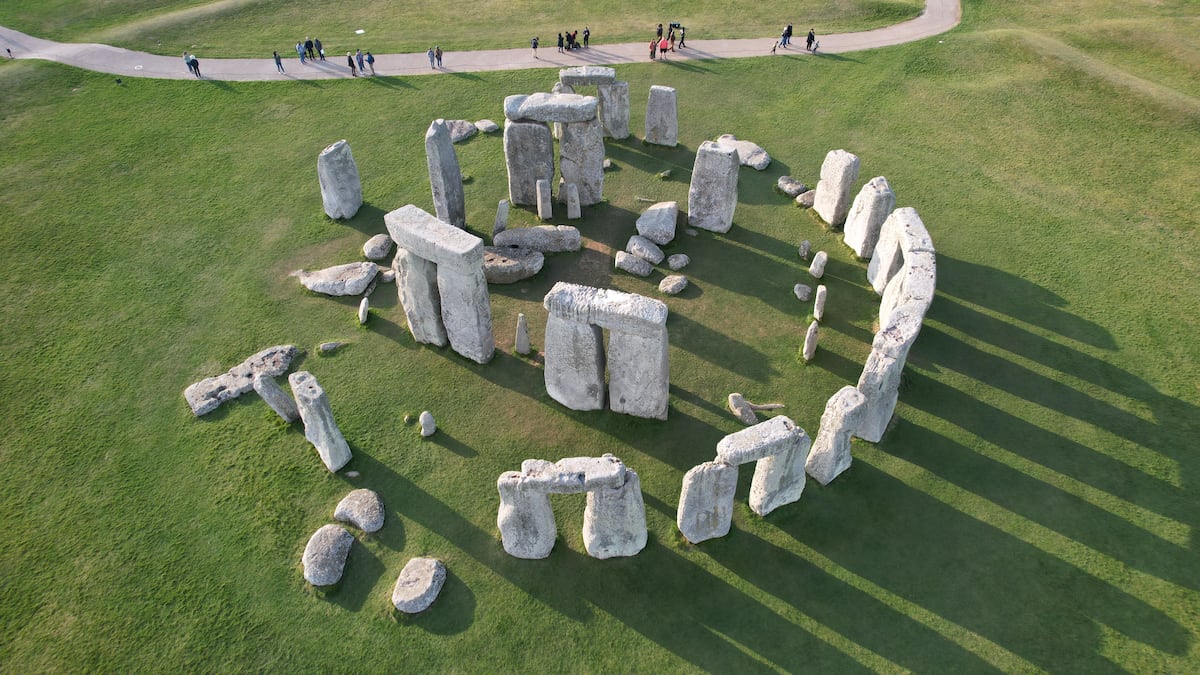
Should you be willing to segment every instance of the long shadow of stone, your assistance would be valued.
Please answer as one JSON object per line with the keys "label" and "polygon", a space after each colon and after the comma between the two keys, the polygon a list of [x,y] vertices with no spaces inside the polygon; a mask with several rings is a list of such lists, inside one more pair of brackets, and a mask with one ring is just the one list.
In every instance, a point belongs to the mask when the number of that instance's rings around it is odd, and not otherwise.
{"label": "long shadow of stone", "polygon": [[333,221],[360,232],[371,236],[382,233],[386,233],[386,228],[384,222],[384,217],[388,211],[365,201],[354,216],[350,219]]}
{"label": "long shadow of stone", "polygon": [[430,633],[441,635],[451,635],[465,632],[474,621],[474,614],[477,603],[476,596],[460,577],[447,567],[445,582],[435,604],[427,610],[416,616],[405,615],[393,609],[393,616],[398,623],[413,624]]}
{"label": "long shadow of stone", "polygon": [[779,373],[771,364],[767,356],[757,349],[729,337],[724,333],[699,323],[680,313],[673,313],[668,316],[668,330],[670,343],[716,365],[753,380],[764,380]]}
{"label": "long shadow of stone", "polygon": [[385,572],[384,565],[374,553],[358,539],[363,534],[351,527],[346,528],[356,536],[344,569],[342,580],[336,588],[323,593],[323,597],[328,601],[350,611],[359,611],[367,600],[370,591]]}

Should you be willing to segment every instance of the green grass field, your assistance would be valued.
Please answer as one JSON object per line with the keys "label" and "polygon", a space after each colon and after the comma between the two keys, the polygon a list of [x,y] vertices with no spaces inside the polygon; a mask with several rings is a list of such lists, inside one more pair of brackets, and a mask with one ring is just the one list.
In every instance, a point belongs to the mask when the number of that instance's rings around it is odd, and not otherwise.
{"label": "green grass field", "polygon": [[[308,294],[287,273],[360,259],[362,241],[383,229],[383,213],[409,203],[432,210],[421,139],[432,117],[500,120],[503,96],[548,89],[553,70],[287,83],[125,80],[40,62],[0,62],[0,185],[0,398],[4,407],[0,453],[0,669],[7,671],[642,671],[1195,671],[1200,660],[1200,455],[1200,280],[1200,89],[1189,2],[1131,6],[1097,0],[1058,8],[966,1],[958,30],[911,45],[848,55],[626,65],[617,70],[630,83],[636,136],[650,84],[678,88],[682,145],[674,150],[610,140],[605,204],[584,210],[584,252],[553,256],[534,280],[491,288],[498,355],[484,367],[412,341],[390,284],[375,291],[370,324],[357,326],[356,301]],[[745,505],[752,471],[742,471],[731,535],[692,547],[673,525],[682,475],[739,426],[723,405],[728,392],[786,404],[785,413],[814,435],[827,397],[856,380],[869,348],[878,301],[848,248],[771,188],[783,173],[814,183],[825,152],[844,147],[863,158],[860,182],[885,174],[903,205],[917,208],[938,245],[938,295],[910,358],[894,427],[878,445],[856,441],[854,466],[826,488],[811,480],[801,501],[759,519]],[[776,160],[766,172],[742,169],[735,226],[728,235],[680,236],[665,250],[690,254],[691,289],[668,302],[673,394],[667,423],[567,410],[547,397],[538,364],[510,353],[517,312],[525,312],[540,348],[545,290],[562,278],[659,297],[656,283],[612,271],[608,249],[622,249],[645,198],[685,200],[695,146],[724,132],[759,142]],[[496,476],[523,461],[611,452],[642,476],[651,542],[636,558],[589,559],[581,541],[583,498],[554,498],[560,538],[548,560],[523,561],[505,555],[496,530]],[[353,449],[356,479],[327,473],[298,426],[285,427],[253,393],[194,419],[181,396],[185,386],[278,342],[311,350],[296,367],[316,374]],[[383,531],[356,541],[341,586],[316,593],[301,579],[300,552],[343,495],[356,486],[380,491],[389,514]],[[459,146],[471,229],[487,233],[506,185],[501,138],[478,136]],[[348,223],[323,217],[314,166],[318,151],[339,138],[349,139],[362,176],[366,206]],[[803,238],[829,253],[829,299],[818,358],[806,366],[796,358],[811,307],[792,296],[792,284],[809,281],[795,248]],[[446,560],[450,575],[438,603],[419,617],[397,618],[389,592],[406,560],[426,554]],[[428,441],[401,420],[428,408],[441,429]],[[331,357],[311,353],[324,340],[352,343]],[[533,213],[515,209],[513,221],[533,224]]]}

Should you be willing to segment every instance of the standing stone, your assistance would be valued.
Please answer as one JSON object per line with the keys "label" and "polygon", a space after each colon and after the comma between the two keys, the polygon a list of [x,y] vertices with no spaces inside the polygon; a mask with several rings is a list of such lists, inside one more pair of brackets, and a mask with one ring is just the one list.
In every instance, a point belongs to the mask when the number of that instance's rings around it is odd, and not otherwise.
{"label": "standing stone", "polygon": [[894,310],[903,305],[921,305],[922,318],[934,298],[936,283],[936,261],[934,252],[924,251],[911,251],[904,254],[904,268],[889,282],[881,299],[879,310],[879,326],[887,325]]}
{"label": "standing stone", "polygon": [[871,352],[866,361],[856,388],[863,394],[865,401],[862,417],[854,435],[870,442],[879,442],[893,416],[898,399],[898,389],[908,353],[921,328],[924,307],[917,304],[902,306],[892,312],[889,323],[881,328],[874,338]]}
{"label": "standing stone", "polygon": [[446,569],[443,562],[435,558],[419,557],[410,560],[403,568],[393,589],[391,600],[396,609],[407,614],[416,614],[429,608],[437,598],[444,584],[446,577]]}
{"label": "standing stone", "polygon": [[563,181],[568,184],[575,184],[578,188],[580,204],[586,206],[596,204],[602,200],[604,177],[603,163],[605,152],[603,137],[599,121],[593,118],[589,121],[565,124],[559,148],[559,168]]}
{"label": "standing stone", "polygon": [[578,186],[573,183],[566,183],[565,188],[566,197],[565,200],[567,207],[567,219],[577,219],[581,218],[581,207]]}
{"label": "standing stone", "polygon": [[828,261],[828,257],[827,253],[823,251],[819,251],[814,256],[809,268],[809,272],[811,276],[818,279],[822,278]]}
{"label": "standing stone", "polygon": [[353,217],[362,205],[362,189],[358,170],[349,146],[346,140],[341,140],[323,149],[318,158],[318,175],[325,214],[334,219],[348,219]]}
{"label": "standing stone", "polygon": [[347,558],[354,541],[354,536],[340,526],[329,524],[318,529],[310,538],[305,548],[302,558],[304,579],[314,586],[330,586],[341,580]]}
{"label": "standing stone", "polygon": [[807,330],[802,351],[802,356],[806,362],[810,362],[815,356],[818,340],[819,323],[814,320]]}
{"label": "standing stone", "polygon": [[872,258],[883,224],[894,208],[895,204],[895,197],[885,177],[879,176],[870,180],[855,198],[848,214],[844,228],[844,242],[861,258]]}
{"label": "standing stone", "polygon": [[367,322],[369,317],[369,300],[367,297],[363,297],[360,302],[357,314],[359,324],[364,326]]}
{"label": "standing stone", "polygon": [[[572,86],[564,84],[560,81],[554,83],[551,89],[551,93],[556,94],[565,93],[574,94],[575,92]],[[563,122],[552,122],[551,127],[554,139],[562,139],[563,126]]]}
{"label": "standing stone", "polygon": [[367,533],[372,533],[381,529],[385,519],[385,510],[381,499],[377,493],[368,489],[358,489],[352,491],[337,504],[334,513],[334,519],[343,522],[349,523]]}
{"label": "standing stone", "polygon": [[555,174],[553,152],[554,148],[553,139],[549,127],[544,123],[539,122],[506,120],[504,130],[504,146],[509,185],[509,202],[518,205],[537,205],[537,180],[551,180]]}
{"label": "standing stone", "polygon": [[654,85],[650,89],[645,118],[645,142],[653,144],[672,147],[677,145],[678,130],[677,111],[677,91],[673,88],[664,86]]}
{"label": "standing stone", "polygon": [[737,150],[731,146],[705,141],[700,146],[696,155],[688,196],[688,223],[695,227],[719,233],[728,232],[732,225],[734,211],[737,204],[739,163]]}
{"label": "standing stone", "polygon": [[665,257],[663,252],[655,243],[640,235],[632,235],[627,243],[626,251],[631,254],[635,255],[644,259],[653,264],[659,264]]}
{"label": "standing stone", "polygon": [[818,285],[816,291],[813,313],[814,317],[817,321],[822,321],[826,302],[827,293],[827,289],[825,285]]}
{"label": "standing stone", "polygon": [[507,229],[510,206],[508,199],[503,199],[498,201],[497,211],[494,222],[493,231],[493,236]]}
{"label": "standing stone", "polygon": [[609,375],[609,404],[612,411],[646,418],[666,420],[668,415],[669,387],[668,335],[665,325],[665,305],[662,313],[664,324],[638,333],[615,330],[610,331],[607,355]]}
{"label": "standing stone", "polygon": [[678,216],[678,206],[676,201],[668,201],[654,204],[646,209],[638,218],[636,222],[636,227],[638,234],[659,245],[666,245],[674,239],[676,231]]}
{"label": "standing stone", "polygon": [[461,171],[448,127],[444,119],[438,119],[432,122],[426,133],[425,140],[428,168],[436,216],[443,221],[460,228],[465,228],[465,205]]}
{"label": "standing stone", "polygon": [[756,461],[782,452],[798,443],[804,435],[804,430],[797,427],[791,419],[782,415],[727,435],[717,443],[716,461],[734,466]]}
{"label": "standing stone", "polygon": [[880,235],[874,250],[874,254],[868,266],[867,277],[877,294],[882,295],[890,281],[897,275],[904,265],[905,250],[912,251],[934,251],[931,240],[925,227],[915,209],[905,207],[894,210],[887,218],[881,228]]}
{"label": "standing stone", "polygon": [[271,376],[260,374],[255,374],[253,382],[253,388],[268,405],[285,423],[291,423],[300,418],[300,414],[292,397],[285,392]]}
{"label": "standing stone", "polygon": [[398,248],[393,264],[396,274],[398,298],[403,309],[410,332],[416,342],[444,346],[448,343],[446,332],[441,317],[441,301],[437,286],[437,265],[414,254],[403,248]]}
{"label": "standing stone", "polygon": [[805,466],[810,450],[811,440],[803,429],[796,427],[797,435],[788,447],[777,453],[759,460],[756,464],[748,501],[749,506],[757,515],[764,516],[781,506],[800,500],[807,478]]}
{"label": "standing stone", "polygon": [[690,469],[684,476],[677,516],[677,527],[686,539],[693,544],[727,535],[731,526],[733,503],[737,485],[738,467],[719,462],[706,462]]}
{"label": "standing stone", "polygon": [[536,196],[538,217],[544,221],[552,219],[553,215],[553,211],[551,199],[551,191],[549,179],[542,179],[537,181],[536,186]]}
{"label": "standing stone", "polygon": [[522,313],[518,314],[514,345],[514,349],[518,354],[527,355],[531,352],[530,336],[526,316]]}
{"label": "standing stone", "polygon": [[599,101],[598,114],[604,136],[616,139],[626,139],[630,134],[629,125],[630,111],[628,82],[622,81],[615,81],[607,84],[599,84],[597,88]]}
{"label": "standing stone", "polygon": [[500,497],[497,521],[503,548],[509,555],[524,559],[540,559],[548,557],[553,548],[556,536],[556,525],[548,494],[520,488],[522,472],[511,471],[501,474],[497,481],[497,487]]}
{"label": "standing stone", "polygon": [[363,249],[364,256],[370,260],[378,260],[385,259],[391,251],[393,243],[388,234],[384,233],[373,236],[364,244]]}
{"label": "standing stone", "polygon": [[645,259],[635,255],[622,251],[618,251],[615,255],[614,263],[616,268],[620,269],[640,277],[645,277],[650,275],[653,271],[652,265]]}
{"label": "standing stone", "polygon": [[315,447],[322,461],[330,472],[337,472],[351,460],[351,451],[345,439],[333,418],[332,410],[325,392],[312,374],[306,371],[299,371],[289,375],[289,381],[300,416],[304,423],[306,439]]}
{"label": "standing stone", "polygon": [[817,185],[813,207],[821,218],[834,228],[841,227],[845,221],[850,205],[850,192],[859,172],[859,157],[840,149],[828,153],[821,167],[820,178]]}
{"label": "standing stone", "polygon": [[551,311],[547,321],[544,345],[545,355],[544,377],[547,391],[552,398],[568,408],[575,410],[603,410],[605,398],[605,361],[602,330],[596,326],[562,317]]}
{"label": "standing stone", "polygon": [[806,472],[823,485],[827,485],[851,465],[851,436],[858,428],[861,420],[865,399],[857,389],[851,386],[845,386],[830,398],[821,417],[820,426],[817,436],[813,443],[806,462]]}
{"label": "standing stone", "polygon": [[419,415],[420,433],[422,437],[428,437],[433,435],[437,431],[436,423],[432,414],[428,411],[424,411]]}
{"label": "standing stone", "polygon": [[624,484],[616,488],[600,488],[587,492],[587,502],[584,514],[583,537],[585,548],[590,556],[601,559],[632,556],[641,551],[647,543],[647,529],[644,503],[638,475],[626,467],[624,474]]}

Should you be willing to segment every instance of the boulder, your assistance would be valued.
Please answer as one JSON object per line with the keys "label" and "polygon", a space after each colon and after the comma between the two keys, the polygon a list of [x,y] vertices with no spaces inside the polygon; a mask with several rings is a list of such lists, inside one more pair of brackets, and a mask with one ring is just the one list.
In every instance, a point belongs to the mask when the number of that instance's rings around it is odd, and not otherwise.
{"label": "boulder", "polygon": [[717,143],[734,147],[737,151],[741,166],[748,166],[760,171],[765,170],[770,164],[772,160],[768,153],[758,145],[750,141],[740,140],[730,134],[723,134],[716,139]]}
{"label": "boulder", "polygon": [[480,132],[487,133],[494,133],[500,130],[499,124],[489,119],[483,119],[475,122],[474,125]]}
{"label": "boulder", "polygon": [[433,415],[428,411],[424,411],[419,415],[420,433],[422,437],[427,437],[431,436],[435,433],[437,428]]}
{"label": "boulder", "polygon": [[393,243],[389,235],[385,233],[381,233],[370,238],[363,246],[363,256],[370,260],[379,260],[387,258],[392,248]]}
{"label": "boulder", "polygon": [[349,343],[333,341],[335,342],[325,342],[318,345],[318,350],[323,353],[331,353]]}
{"label": "boulder", "polygon": [[537,93],[530,95],[511,95],[506,97],[504,103],[505,117],[509,120],[517,121],[556,122],[565,123],[584,122],[596,118],[598,101],[596,97],[567,93]]}
{"label": "boulder", "polygon": [[358,321],[360,325],[364,325],[367,323],[369,316],[369,300],[367,297],[363,297],[360,302],[357,313]]}
{"label": "boulder", "polygon": [[809,190],[802,193],[795,198],[795,203],[802,208],[812,208],[815,202],[816,192],[815,190]]}
{"label": "boulder", "polygon": [[558,225],[560,226],[545,225],[526,228],[508,229],[494,236],[493,240],[495,247],[513,247],[529,249],[546,253],[575,251],[580,249],[582,245],[581,237],[578,229],[572,226]]}
{"label": "boulder", "polygon": [[438,559],[419,557],[410,560],[402,570],[393,589],[391,600],[396,609],[407,614],[419,613],[429,608],[439,595],[446,578],[446,569],[444,563]]}
{"label": "boulder", "polygon": [[642,258],[653,264],[658,264],[663,260],[664,254],[660,248],[654,243],[648,239],[639,235],[632,235],[627,243],[626,250],[627,252]]}
{"label": "boulder", "polygon": [[362,294],[378,272],[378,266],[373,262],[355,262],[309,272],[301,269],[297,275],[301,284],[306,288],[312,291],[332,296],[346,296]]}
{"label": "boulder", "polygon": [[810,286],[797,283],[794,287],[794,293],[799,300],[806,303],[810,298],[813,290]]}
{"label": "boulder", "polygon": [[731,525],[733,501],[737,486],[738,468],[719,462],[706,462],[690,469],[684,476],[677,516],[677,527],[689,542],[696,543],[727,535]]}
{"label": "boulder", "polygon": [[480,131],[477,127],[475,123],[467,120],[445,120],[451,142],[456,144],[465,141]]}
{"label": "boulder", "polygon": [[638,256],[630,254],[624,251],[620,251],[616,253],[615,262],[615,267],[640,277],[644,277],[648,276],[652,273],[653,269],[652,265],[644,259]]}
{"label": "boulder", "polygon": [[809,272],[812,277],[819,279],[823,277],[828,259],[827,253],[823,251],[819,251],[814,256],[809,268]]}
{"label": "boulder", "polygon": [[381,499],[377,493],[368,489],[357,489],[352,491],[337,504],[333,518],[338,521],[348,523],[367,533],[372,533],[380,530],[383,526],[385,518],[385,510]]}
{"label": "boulder", "polygon": [[667,264],[670,270],[677,271],[687,266],[690,262],[690,257],[685,254],[675,254],[667,257]]}
{"label": "boulder", "polygon": [[659,290],[665,294],[670,295],[676,295],[686,289],[688,282],[687,276],[682,275],[667,275],[659,282]]}
{"label": "boulder", "polygon": [[678,217],[678,204],[674,201],[667,201],[654,204],[645,210],[636,221],[636,228],[639,235],[659,245],[665,245],[671,242],[675,236]]}
{"label": "boulder", "polygon": [[184,397],[195,416],[201,416],[214,410],[222,403],[248,392],[252,389],[255,376],[260,375],[272,377],[284,374],[299,351],[295,345],[277,345],[261,351],[251,356],[238,365],[218,376],[206,378],[187,387],[184,392]]}
{"label": "boulder", "polygon": [[302,558],[304,579],[314,586],[330,586],[341,580],[345,564],[355,538],[342,527],[330,524],[320,528],[311,536],[305,548]]}
{"label": "boulder", "polygon": [[510,247],[484,247],[484,272],[487,282],[494,284],[510,284],[534,276],[542,269],[544,262],[544,254],[536,250]]}
{"label": "boulder", "polygon": [[729,409],[744,425],[751,426],[758,424],[759,420],[753,408],[745,399],[742,394],[734,392],[728,396],[727,403]]}
{"label": "boulder", "polygon": [[292,397],[284,391],[272,377],[260,373],[255,375],[253,379],[253,388],[268,405],[272,410],[276,412],[283,421],[290,424],[300,418],[299,412]]}
{"label": "boulder", "polygon": [[559,83],[570,86],[582,86],[608,84],[615,82],[615,68],[601,66],[580,66],[559,69]]}
{"label": "boulder", "polygon": [[818,321],[822,321],[826,301],[827,291],[827,287],[824,285],[818,285],[816,291],[816,295],[814,303],[813,316]]}
{"label": "boulder", "polygon": [[794,199],[808,190],[807,186],[803,183],[794,179],[792,176],[781,176],[777,182],[777,190],[786,195],[790,198]]}
{"label": "boulder", "polygon": [[524,313],[519,313],[518,316],[514,342],[514,351],[519,354],[524,355],[528,355],[532,350],[528,326],[526,317]]}
{"label": "boulder", "polygon": [[289,375],[289,381],[305,430],[305,437],[314,446],[327,469],[331,472],[337,472],[350,461],[352,455],[349,446],[334,419],[329,401],[323,389],[312,374],[306,371],[299,371]]}
{"label": "boulder", "polygon": [[798,248],[798,253],[801,259],[808,261],[811,251],[811,242],[808,240],[803,240]]}
{"label": "boulder", "polygon": [[395,269],[390,267],[381,270],[376,280],[381,283],[392,283],[396,281],[396,273]]}
{"label": "boulder", "polygon": [[822,165],[813,205],[814,209],[823,220],[834,228],[839,228],[844,224],[850,205],[850,192],[859,172],[859,158],[851,153],[840,149],[828,153]]}
{"label": "boulder", "polygon": [[645,115],[645,142],[663,146],[676,147],[678,140],[677,95],[676,89],[664,86],[655,85],[651,87]]}
{"label": "boulder", "polygon": [[821,418],[819,431],[806,461],[806,472],[823,485],[828,484],[851,465],[851,436],[858,428],[866,401],[862,393],[852,386],[845,386],[829,399]]}
{"label": "boulder", "polygon": [[335,219],[350,219],[357,213],[363,202],[360,176],[349,146],[346,140],[341,140],[326,147],[318,156],[318,175],[324,210],[329,217]]}
{"label": "boulder", "polygon": [[802,350],[802,356],[806,362],[810,362],[815,356],[818,341],[819,323],[814,320],[807,330]]}

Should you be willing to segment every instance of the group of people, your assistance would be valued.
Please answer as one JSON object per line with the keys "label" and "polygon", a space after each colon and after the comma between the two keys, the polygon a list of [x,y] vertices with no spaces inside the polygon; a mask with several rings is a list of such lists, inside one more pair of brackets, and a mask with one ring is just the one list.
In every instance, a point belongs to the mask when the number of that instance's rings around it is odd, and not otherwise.
{"label": "group of people", "polygon": [[362,49],[357,49],[355,53],[347,52],[346,54],[348,66],[352,76],[366,76],[369,67],[371,76],[375,75],[374,65],[375,59],[369,50],[364,53]]}
{"label": "group of people", "polygon": [[[777,47],[787,48],[790,46],[793,33],[793,28],[792,24],[788,24],[783,31],[779,39],[772,48],[771,53],[774,54]],[[806,37],[806,50],[812,52],[817,44],[815,36],[815,30],[811,28]]]}
{"label": "group of people", "polygon": [[[295,49],[302,64],[309,60],[316,60],[325,61],[325,53],[322,45],[320,39],[313,39],[306,36],[305,40],[296,44]],[[277,66],[280,65],[277,56]],[[282,67],[280,66],[280,72],[282,72]]]}
{"label": "group of people", "polygon": [[192,73],[195,77],[200,78],[201,76],[199,62],[196,56],[185,51],[182,55],[182,57],[190,73]]}
{"label": "group of people", "polygon": [[[666,51],[674,52],[677,48],[686,48],[686,28],[675,23],[670,24],[665,37],[663,24],[659,23],[656,30],[656,36],[650,43],[650,60],[666,59]],[[679,27],[678,45],[675,29]]]}
{"label": "group of people", "polygon": [[426,54],[429,60],[431,69],[441,68],[443,64],[443,51],[437,44],[433,47],[429,48]]}
{"label": "group of people", "polygon": [[586,25],[583,31],[583,39],[581,44],[578,40],[579,31],[568,31],[563,33],[559,33],[557,37],[557,48],[559,53],[563,53],[566,50],[571,50],[589,47],[590,37],[590,30]]}
{"label": "group of people", "polygon": [[[352,76],[366,75],[368,68],[371,76],[375,76],[374,66],[375,58],[369,50],[365,52],[361,49],[357,49],[356,52],[346,52],[347,64]],[[318,60],[325,62],[325,51],[320,40],[307,37],[302,42],[298,42],[294,48],[302,65],[309,60]],[[279,73],[285,73],[283,60],[278,51],[273,51],[273,60]],[[194,73],[199,77],[198,63]],[[185,52],[185,60],[189,57]]]}

